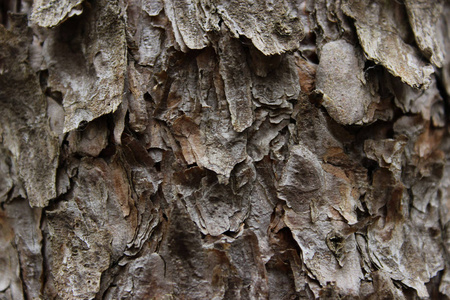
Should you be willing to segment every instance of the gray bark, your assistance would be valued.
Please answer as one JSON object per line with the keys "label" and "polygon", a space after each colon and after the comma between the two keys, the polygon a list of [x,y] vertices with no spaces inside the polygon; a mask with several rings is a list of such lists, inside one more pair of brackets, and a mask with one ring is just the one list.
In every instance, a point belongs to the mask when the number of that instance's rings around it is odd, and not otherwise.
{"label": "gray bark", "polygon": [[450,5],[449,1],[403,0],[286,0],[282,1],[168,0],[6,0],[0,4],[0,299],[444,299],[450,297],[450,135],[448,117],[450,86]]}

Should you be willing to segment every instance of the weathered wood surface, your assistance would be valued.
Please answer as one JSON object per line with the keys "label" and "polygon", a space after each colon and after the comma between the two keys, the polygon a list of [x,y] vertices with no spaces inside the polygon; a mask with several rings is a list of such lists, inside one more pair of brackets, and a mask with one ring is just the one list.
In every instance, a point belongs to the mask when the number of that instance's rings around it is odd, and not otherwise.
{"label": "weathered wood surface", "polygon": [[0,280],[0,299],[334,299],[341,297],[368,299],[442,299],[450,297],[450,129],[448,119],[450,87],[450,3],[446,1],[402,0],[286,0],[282,1],[156,0],[8,0],[0,3]]}

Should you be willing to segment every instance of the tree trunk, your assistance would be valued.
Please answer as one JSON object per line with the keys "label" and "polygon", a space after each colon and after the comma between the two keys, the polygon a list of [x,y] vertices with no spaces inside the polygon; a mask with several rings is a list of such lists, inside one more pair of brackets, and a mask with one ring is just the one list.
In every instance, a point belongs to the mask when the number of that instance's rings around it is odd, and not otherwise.
{"label": "tree trunk", "polygon": [[0,181],[0,299],[338,299],[442,299],[450,297],[450,162],[450,141],[448,115],[450,88],[450,45],[450,3],[443,0],[311,0],[259,1],[229,0],[4,0],[0,5]]}

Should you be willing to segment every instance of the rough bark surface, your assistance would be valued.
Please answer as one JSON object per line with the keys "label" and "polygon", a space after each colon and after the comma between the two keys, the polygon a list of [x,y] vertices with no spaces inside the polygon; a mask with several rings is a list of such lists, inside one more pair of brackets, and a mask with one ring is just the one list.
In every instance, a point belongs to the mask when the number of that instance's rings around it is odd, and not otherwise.
{"label": "rough bark surface", "polygon": [[448,299],[450,294],[450,125],[448,117],[450,88],[450,2],[415,0],[286,0],[282,1],[168,0],[7,0],[0,2],[0,274],[0,299]]}

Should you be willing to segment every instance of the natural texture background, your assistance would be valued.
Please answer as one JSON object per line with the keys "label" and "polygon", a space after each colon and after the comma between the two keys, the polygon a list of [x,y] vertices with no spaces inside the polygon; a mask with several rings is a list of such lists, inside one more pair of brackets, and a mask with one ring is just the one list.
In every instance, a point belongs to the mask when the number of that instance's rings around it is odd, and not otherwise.
{"label": "natural texture background", "polygon": [[339,299],[444,299],[450,296],[450,143],[449,128],[450,62],[450,1],[417,0],[238,0],[3,0],[0,4],[0,276],[0,299]]}

